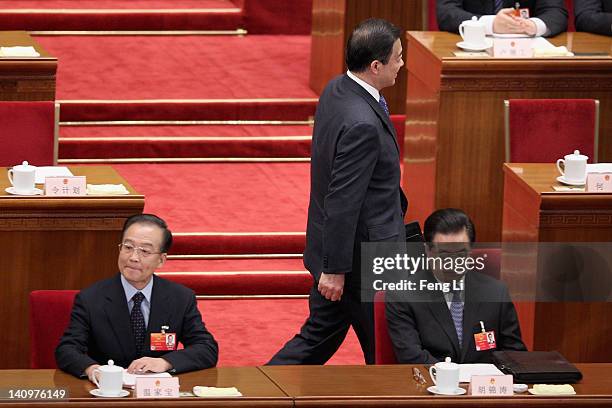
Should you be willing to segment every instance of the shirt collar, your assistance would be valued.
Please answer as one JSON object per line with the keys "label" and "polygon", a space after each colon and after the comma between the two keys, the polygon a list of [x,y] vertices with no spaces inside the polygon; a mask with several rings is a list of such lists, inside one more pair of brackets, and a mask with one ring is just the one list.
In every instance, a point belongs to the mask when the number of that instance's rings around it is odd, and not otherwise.
{"label": "shirt collar", "polygon": [[136,293],[140,291],[144,296],[146,301],[150,304],[151,302],[151,296],[154,278],[153,275],[148,284],[141,290],[139,290],[134,287],[125,279],[123,275],[120,275],[121,283],[123,287],[126,297],[128,304],[132,299],[132,298]]}
{"label": "shirt collar", "polygon": [[361,86],[369,93],[373,96],[376,101],[379,102],[380,98],[380,92],[375,88],[371,85],[359,78],[354,74],[348,70],[347,71],[347,75]]}

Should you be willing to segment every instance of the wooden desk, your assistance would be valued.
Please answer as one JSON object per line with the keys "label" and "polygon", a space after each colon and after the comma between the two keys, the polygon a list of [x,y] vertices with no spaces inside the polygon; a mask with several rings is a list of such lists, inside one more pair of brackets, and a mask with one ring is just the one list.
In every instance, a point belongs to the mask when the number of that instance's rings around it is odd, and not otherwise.
{"label": "wooden desk", "polygon": [[[551,185],[560,185],[555,179],[559,174],[554,164],[526,164],[514,163],[504,165],[503,242],[612,242],[612,193],[564,192],[555,192]],[[547,302],[534,304],[518,304],[517,307],[527,346],[537,350],[558,350],[571,361],[582,362],[601,362],[612,361],[612,350],[609,339],[612,332],[612,303]],[[545,273],[536,251],[527,254],[504,254],[502,266],[502,279],[510,283],[521,271],[512,266],[517,262],[536,272],[538,280]]]}
{"label": "wooden desk", "polygon": [[117,246],[124,221],[129,216],[143,211],[144,197],[140,195],[111,167],[95,166],[70,166],[74,175],[87,175],[87,182],[92,184],[113,183],[123,183],[131,195],[72,198],[20,197],[8,195],[4,189],[10,185],[6,176],[0,177],[0,247],[3,251],[0,261],[4,282],[0,289],[0,319],[6,332],[0,357],[0,368],[29,368],[29,292],[40,289],[80,289],[100,279],[108,277],[117,272]]}
{"label": "wooden desk", "polygon": [[[370,17],[384,18],[404,30],[423,30],[426,25],[428,8],[425,0],[313,0],[312,12],[311,63],[309,85],[319,95],[329,80],[345,71],[345,50],[349,36],[358,23]],[[406,74],[404,69],[399,71],[395,86],[383,90],[391,112],[397,114],[404,113],[406,92]],[[406,46],[403,42],[404,52],[404,61],[406,58]]]}
{"label": "wooden desk", "polygon": [[[0,388],[66,388],[69,393],[69,399],[64,401],[69,402],[71,406],[117,407],[118,405],[134,407],[202,406],[211,407],[232,407],[236,406],[251,407],[293,407],[292,399],[285,394],[256,367],[225,367],[210,369],[179,375],[180,391],[192,391],[194,386],[237,387],[244,396],[240,398],[209,398],[203,399],[190,397],[168,400],[136,400],[132,394],[128,397],[120,399],[114,398],[95,398],[88,392],[96,387],[87,380],[77,378],[58,370],[0,370]],[[24,406],[23,402],[14,402],[2,400],[2,406]],[[50,401],[40,401],[35,404],[31,403],[27,406],[49,406],[54,403]]]}
{"label": "wooden desk", "polygon": [[531,59],[458,58],[453,55],[460,37],[454,34],[442,32],[408,32],[407,91],[404,172],[404,187],[410,202],[408,219],[424,220],[434,209],[446,207],[462,208],[474,219],[479,242],[499,242],[501,238],[502,204],[502,165],[504,158],[504,121],[503,100],[513,98],[594,98],[600,100],[600,132],[599,155],[600,161],[612,161],[612,74],[612,38],[585,33],[566,33],[550,40],[557,45],[566,45],[575,52],[605,53],[605,56],[589,56],[569,58]]}
{"label": "wooden desk", "polygon": [[37,58],[20,58],[14,57],[8,58],[0,57],[0,100],[11,101],[21,100],[26,101],[34,101],[55,100],[57,59],[51,56],[24,31],[0,31],[0,46],[33,46],[42,55]]}
{"label": "wooden desk", "polygon": [[452,397],[432,395],[425,389],[433,384],[424,367],[419,366],[428,383],[424,386],[418,386],[413,379],[412,366],[406,365],[380,366],[267,366],[259,368],[287,394],[294,397],[296,407],[371,407],[375,406],[398,407],[464,407],[468,408],[481,407],[557,407],[561,405],[568,407],[608,407],[612,402],[612,364],[576,365],[583,373],[584,377],[580,384],[573,385],[578,395],[563,398],[534,396],[527,394],[518,394],[511,397],[488,398],[464,396]]}

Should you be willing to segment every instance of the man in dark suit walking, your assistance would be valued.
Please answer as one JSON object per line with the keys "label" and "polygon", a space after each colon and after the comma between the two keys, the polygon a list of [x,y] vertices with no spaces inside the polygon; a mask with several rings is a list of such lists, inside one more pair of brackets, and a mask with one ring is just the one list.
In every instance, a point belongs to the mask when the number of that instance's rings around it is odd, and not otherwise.
{"label": "man in dark suit walking", "polygon": [[[435,363],[449,357],[456,363],[472,363],[491,362],[491,352],[497,350],[527,350],[522,340],[517,315],[505,284],[493,278],[465,267],[475,235],[473,223],[463,211],[455,209],[442,209],[431,214],[425,222],[424,235],[427,247],[426,252],[430,259],[439,259],[440,263],[431,262],[433,267],[418,274],[413,279],[418,291],[386,292],[386,311],[389,333],[398,363],[412,364]],[[484,260],[475,259],[474,266],[484,265]],[[440,290],[446,283],[449,290]],[[446,268],[441,266],[452,260]]]}
{"label": "man in dark suit walking", "polygon": [[311,169],[311,188],[304,264],[313,276],[314,282],[309,299],[310,315],[297,335],[284,346],[268,364],[324,364],[338,349],[352,324],[358,337],[367,363],[374,363],[373,316],[372,304],[360,300],[360,251],[362,242],[375,241],[405,241],[403,218],[407,203],[400,187],[400,161],[398,144],[385,99],[380,93],[381,89],[394,85],[399,70],[403,65],[400,29],[385,20],[368,19],[357,26],[348,40],[346,58],[348,72],[331,80],[322,93],[316,112],[312,146]]}
{"label": "man in dark suit walking", "polygon": [[[564,4],[564,0],[437,0],[437,20],[440,31],[458,32],[459,26],[463,21],[468,20],[475,16],[485,24],[486,33],[490,35],[494,33],[503,34],[526,34],[532,36],[554,36],[567,30],[568,14]],[[527,9],[529,13],[529,18],[514,16],[514,7],[518,3],[520,9]]]}
{"label": "man in dark suit walking", "polygon": [[[76,296],[69,325],[56,349],[56,360],[59,368],[76,376],[88,377],[93,382],[94,370],[111,359],[118,365],[128,369],[130,373],[165,372],[177,373],[216,366],[218,355],[217,343],[205,327],[198,309],[193,291],[183,286],[153,275],[154,271],[163,265],[172,242],[172,234],[163,220],[153,215],[140,214],[128,218],[124,225],[121,244],[119,244],[118,268],[120,273],[111,278],[98,282],[83,290]],[[184,345],[184,350],[177,350],[178,341]]]}

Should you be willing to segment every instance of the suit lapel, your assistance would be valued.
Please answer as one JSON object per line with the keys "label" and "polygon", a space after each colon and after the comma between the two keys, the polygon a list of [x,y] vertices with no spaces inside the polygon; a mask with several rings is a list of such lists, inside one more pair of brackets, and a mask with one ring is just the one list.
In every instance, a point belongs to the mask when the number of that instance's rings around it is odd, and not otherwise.
{"label": "suit lapel", "polygon": [[[151,305],[149,319],[147,327],[147,333],[145,337],[145,354],[150,353],[150,333],[159,333],[162,326],[170,326],[170,321],[171,313],[170,308],[171,304],[171,300],[167,292],[163,287],[163,283],[154,274],[154,281],[151,298]],[[176,332],[177,328],[175,327],[169,327],[167,332]]]}
{"label": "suit lapel", "polygon": [[112,329],[124,355],[125,360],[130,361],[136,352],[131,325],[129,311],[124,291],[120,281],[119,273],[112,282],[109,292],[106,294],[104,310],[108,319],[110,328]]}
{"label": "suit lapel", "polygon": [[478,315],[478,310],[480,306],[480,302],[478,301],[479,289],[478,285],[473,278],[468,273],[465,278],[465,297],[463,323],[463,344],[460,362],[464,362],[466,357],[471,350],[475,350],[474,334],[473,327]]}
{"label": "suit lapel", "polygon": [[373,96],[360,85],[353,80],[344,73],[344,78],[350,85],[351,89],[355,92],[367,102],[374,110],[386,128],[391,137],[393,138],[394,143],[399,155],[399,147],[396,134],[395,129],[389,117],[383,109],[381,105],[375,100]]}

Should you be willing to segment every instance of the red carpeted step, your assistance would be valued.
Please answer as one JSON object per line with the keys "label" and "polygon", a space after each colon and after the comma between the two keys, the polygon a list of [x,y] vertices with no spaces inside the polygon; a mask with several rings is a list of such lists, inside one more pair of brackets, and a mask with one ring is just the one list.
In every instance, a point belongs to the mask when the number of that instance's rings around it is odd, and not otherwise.
{"label": "red carpeted step", "polygon": [[[168,221],[171,230],[185,232],[301,232],[305,230],[309,192],[309,163],[208,163],[204,164],[122,164],[113,166],[137,191],[145,195],[145,211],[160,215]],[[277,241],[280,246],[286,237],[280,235]],[[246,237],[249,242],[253,239]]]}
{"label": "red carpeted step", "polygon": [[124,30],[128,31],[143,30],[234,30],[245,27],[243,10],[229,0],[165,0],[143,1],[107,0],[97,1],[87,0],[78,2],[69,0],[28,0],[14,1],[0,0],[0,25],[6,30],[55,31],[71,31]]}
{"label": "red carpeted step", "polygon": [[188,260],[178,259],[168,259],[164,265],[157,270],[160,272],[168,273],[179,272],[207,272],[266,271],[293,271],[304,272],[305,270],[301,257],[295,257],[293,258],[243,258],[205,259]]}
{"label": "red carpeted step", "polygon": [[309,158],[312,128],[308,126],[264,126],[258,131],[254,125],[244,129],[240,126],[227,126],[227,130],[220,126],[214,126],[212,130],[205,126],[167,126],[165,130],[153,127],[123,126],[118,128],[113,126],[101,127],[78,126],[78,127],[63,126],[60,130],[59,147],[59,158],[63,160],[91,159],[148,158],[270,158]]}
{"label": "red carpeted step", "polygon": [[[215,337],[219,344],[219,366],[250,366],[263,365],[289,340],[297,333],[308,315],[308,299],[202,299],[198,301],[198,306],[207,327]],[[364,364],[363,356],[356,336],[351,328],[342,346],[328,364]]]}
{"label": "red carpeted step", "polygon": [[[303,253],[305,242],[305,232],[271,232],[202,232],[196,233],[175,232],[173,245],[171,251],[171,255],[204,255],[220,257],[226,255],[265,254],[275,254],[294,255]],[[296,217],[301,218],[302,214],[296,214]]]}
{"label": "red carpeted step", "polygon": [[273,98],[292,99],[317,98],[308,83],[310,61],[310,36],[264,35],[241,36],[95,36],[95,46],[91,46],[93,38],[85,36],[35,36],[36,41],[47,51],[60,59],[57,76],[57,100],[134,100],[143,101],[159,99],[182,100],[223,99]]}

